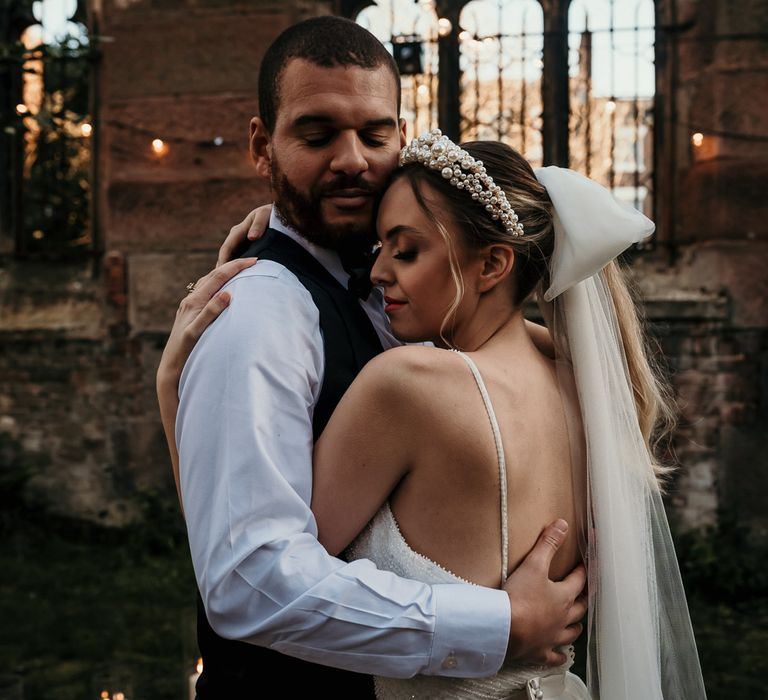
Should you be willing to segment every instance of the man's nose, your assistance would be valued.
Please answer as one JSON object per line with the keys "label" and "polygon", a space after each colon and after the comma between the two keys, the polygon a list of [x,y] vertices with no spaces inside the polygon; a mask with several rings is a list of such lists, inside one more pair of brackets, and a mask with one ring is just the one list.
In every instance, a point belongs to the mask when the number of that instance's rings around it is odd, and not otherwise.
{"label": "man's nose", "polygon": [[369,167],[364,146],[356,133],[345,133],[340,135],[336,142],[337,147],[330,165],[331,171],[339,173],[343,173],[347,175],[357,175],[368,170]]}

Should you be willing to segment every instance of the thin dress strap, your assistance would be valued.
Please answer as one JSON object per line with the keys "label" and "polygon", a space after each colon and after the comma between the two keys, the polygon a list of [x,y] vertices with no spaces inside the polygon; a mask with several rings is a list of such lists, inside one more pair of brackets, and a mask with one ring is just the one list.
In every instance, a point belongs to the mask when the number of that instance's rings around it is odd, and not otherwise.
{"label": "thin dress strap", "polygon": [[474,361],[467,355],[461,351],[455,350],[457,354],[463,358],[471,370],[483,400],[492,429],[497,455],[499,470],[501,498],[501,536],[502,544],[501,557],[502,561],[501,570],[501,581],[503,586],[507,579],[509,555],[507,485],[506,464],[501,435],[495,413],[486,386]]}

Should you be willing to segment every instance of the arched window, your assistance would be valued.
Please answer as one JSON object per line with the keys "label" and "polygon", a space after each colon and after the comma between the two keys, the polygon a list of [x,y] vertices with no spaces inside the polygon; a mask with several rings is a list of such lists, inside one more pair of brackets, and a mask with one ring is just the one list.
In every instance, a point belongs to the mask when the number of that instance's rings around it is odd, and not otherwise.
{"label": "arched window", "polygon": [[[437,123],[463,139],[501,139],[519,150],[535,165],[567,165],[607,185],[617,197],[652,216],[654,207],[655,0],[470,0],[378,0],[375,6],[362,11],[357,19],[397,52],[398,42],[416,41],[422,66],[404,74],[404,113],[414,135]],[[422,92],[428,103],[420,103],[414,93]]]}
{"label": "arched window", "polygon": [[438,67],[438,39],[439,25],[434,3],[429,1],[416,3],[411,0],[379,0],[375,4],[365,8],[356,16],[356,21],[376,36],[393,53],[401,74],[402,88],[402,100],[401,115],[406,119],[409,138],[438,126],[437,101]]}
{"label": "arched window", "polygon": [[2,192],[0,224],[4,253],[65,255],[91,248],[91,177],[93,124],[90,115],[90,92],[91,54],[85,24],[85,2],[76,0],[40,0],[32,4],[33,16],[24,16],[15,33],[4,31],[5,57],[2,66],[2,80],[13,88],[2,96],[2,161],[9,185]]}
{"label": "arched window", "polygon": [[654,48],[654,2],[649,0],[573,0],[569,9],[570,134],[569,143],[570,166],[610,187],[616,196],[648,214],[652,214],[653,154],[653,110],[655,87]]}
{"label": "arched window", "polygon": [[541,165],[543,155],[542,146],[542,112],[541,89],[543,42],[543,12],[537,0],[473,0],[463,8],[460,18],[461,65],[462,73],[461,93],[462,139],[491,139],[504,141],[523,153],[535,165]]}

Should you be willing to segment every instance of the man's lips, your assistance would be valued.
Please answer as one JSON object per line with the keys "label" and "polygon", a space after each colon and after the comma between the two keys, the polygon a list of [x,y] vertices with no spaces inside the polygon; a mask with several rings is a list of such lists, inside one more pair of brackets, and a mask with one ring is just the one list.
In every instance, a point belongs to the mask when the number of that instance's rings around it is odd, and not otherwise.
{"label": "man's lips", "polygon": [[384,297],[385,305],[385,313],[390,313],[399,309],[405,306],[407,302],[386,296]]}
{"label": "man's lips", "polygon": [[366,205],[370,202],[374,195],[372,191],[356,188],[351,188],[347,189],[341,189],[329,191],[321,195],[336,207],[342,209],[355,209]]}

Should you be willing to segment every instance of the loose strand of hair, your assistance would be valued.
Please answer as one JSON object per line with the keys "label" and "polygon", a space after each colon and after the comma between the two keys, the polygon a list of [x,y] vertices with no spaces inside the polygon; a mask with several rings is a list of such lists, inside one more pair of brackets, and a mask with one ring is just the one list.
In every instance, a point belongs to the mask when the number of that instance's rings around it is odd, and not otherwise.
{"label": "loose strand of hair", "polygon": [[658,364],[653,358],[643,330],[643,319],[635,302],[627,275],[622,271],[617,262],[613,261],[604,268],[605,279],[612,298],[616,314],[641,432],[647,445],[654,472],[661,488],[675,468],[659,459],[660,447],[668,442],[676,423],[676,412],[670,387],[664,380]]}

